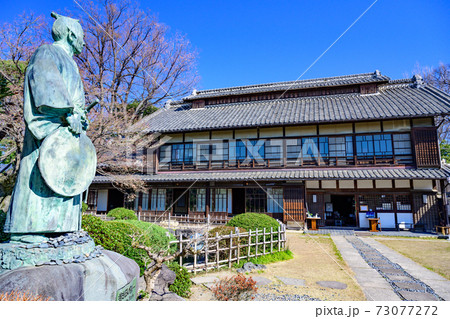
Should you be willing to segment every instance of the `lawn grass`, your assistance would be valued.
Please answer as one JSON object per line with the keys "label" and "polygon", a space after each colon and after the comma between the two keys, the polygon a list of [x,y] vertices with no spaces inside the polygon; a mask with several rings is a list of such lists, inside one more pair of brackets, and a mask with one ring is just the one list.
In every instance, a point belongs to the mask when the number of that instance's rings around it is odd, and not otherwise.
{"label": "lawn grass", "polygon": [[289,260],[293,258],[293,253],[288,249],[284,251],[275,252],[275,253],[257,257],[250,258],[249,260],[242,260],[238,263],[233,264],[234,269],[235,268],[241,268],[244,264],[248,262],[252,262],[254,264],[268,264],[281,261]]}
{"label": "lawn grass", "polygon": [[445,278],[450,280],[450,242],[445,240],[435,240],[413,239],[388,239],[376,238],[377,241],[383,244],[409,258],[428,269],[439,274]]}

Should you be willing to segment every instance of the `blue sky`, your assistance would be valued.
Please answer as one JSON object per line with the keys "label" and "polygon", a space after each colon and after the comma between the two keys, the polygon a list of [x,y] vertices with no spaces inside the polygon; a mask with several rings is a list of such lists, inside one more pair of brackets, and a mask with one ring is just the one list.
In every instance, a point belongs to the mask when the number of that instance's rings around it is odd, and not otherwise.
{"label": "blue sky", "polygon": [[[225,1],[178,1],[151,1],[141,0],[141,6],[152,10],[162,22],[187,36],[199,53],[198,68],[201,79],[198,89],[204,89],[280,81],[296,80],[318,56],[362,13],[372,4],[375,0],[333,1],[264,1],[229,0]],[[311,78],[370,72],[379,69],[382,73],[395,79],[402,78],[413,70],[416,63],[432,66],[441,62],[450,63],[450,0],[380,0],[302,77]],[[72,1],[22,0],[11,5],[9,0],[0,0],[9,4],[1,6],[0,21],[10,21],[16,16],[26,10],[49,16],[50,11],[57,11],[74,5]]]}

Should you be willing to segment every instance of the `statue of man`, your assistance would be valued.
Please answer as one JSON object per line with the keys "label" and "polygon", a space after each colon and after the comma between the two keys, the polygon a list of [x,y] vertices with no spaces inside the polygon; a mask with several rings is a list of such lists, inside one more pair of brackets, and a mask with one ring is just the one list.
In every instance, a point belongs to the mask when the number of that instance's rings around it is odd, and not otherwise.
{"label": "statue of man", "polygon": [[[73,54],[80,54],[85,46],[83,30],[78,20],[52,13],[52,17],[56,19],[52,28],[52,36],[55,42],[51,45],[46,44],[39,47],[30,59],[25,76],[24,89],[24,117],[26,126],[22,156],[18,175],[7,216],[5,227],[5,232],[11,233],[11,241],[32,242],[39,242],[45,240],[49,233],[58,233],[71,232],[80,230],[81,220],[81,194],[73,196],[65,196],[57,193],[48,186],[44,179],[38,162],[43,142],[49,135],[62,128],[76,137],[84,134],[88,126],[83,85],[77,66],[73,58]],[[54,172],[60,174],[65,172]]]}

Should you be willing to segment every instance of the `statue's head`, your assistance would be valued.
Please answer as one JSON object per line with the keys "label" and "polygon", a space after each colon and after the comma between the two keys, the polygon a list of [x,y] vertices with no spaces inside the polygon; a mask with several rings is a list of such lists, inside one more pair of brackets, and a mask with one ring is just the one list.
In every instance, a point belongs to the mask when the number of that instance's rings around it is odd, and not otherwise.
{"label": "statue's head", "polygon": [[80,54],[85,44],[83,39],[84,35],[82,28],[78,20],[63,16],[56,13],[52,11],[51,16],[56,19],[52,27],[52,36],[55,41],[64,41],[68,43],[71,47],[74,54]]}

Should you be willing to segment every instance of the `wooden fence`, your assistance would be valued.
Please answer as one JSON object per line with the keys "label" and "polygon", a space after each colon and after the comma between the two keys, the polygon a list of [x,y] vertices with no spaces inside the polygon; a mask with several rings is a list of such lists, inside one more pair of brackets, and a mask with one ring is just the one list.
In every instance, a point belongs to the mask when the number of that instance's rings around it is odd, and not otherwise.
{"label": "wooden fence", "polygon": [[231,218],[227,216],[210,216],[186,215],[171,216],[163,215],[165,216],[160,215],[138,214],[138,220],[154,223],[159,223],[163,222],[165,223],[176,222],[182,224],[203,224],[222,225],[227,223]]}
{"label": "wooden fence", "polygon": [[203,239],[192,242],[192,237],[184,238],[183,234],[178,235],[176,240],[171,242],[171,244],[177,244],[177,248],[181,251],[185,245],[192,244],[194,253],[195,254],[183,257],[179,257],[179,265],[183,266],[193,273],[226,267],[231,268],[233,263],[237,263],[241,260],[267,255],[275,252],[284,250],[286,247],[286,226],[281,223],[277,230],[270,229],[270,232],[265,229],[245,232],[239,232],[238,229],[226,235],[219,235],[217,232],[213,238],[206,234]]}

